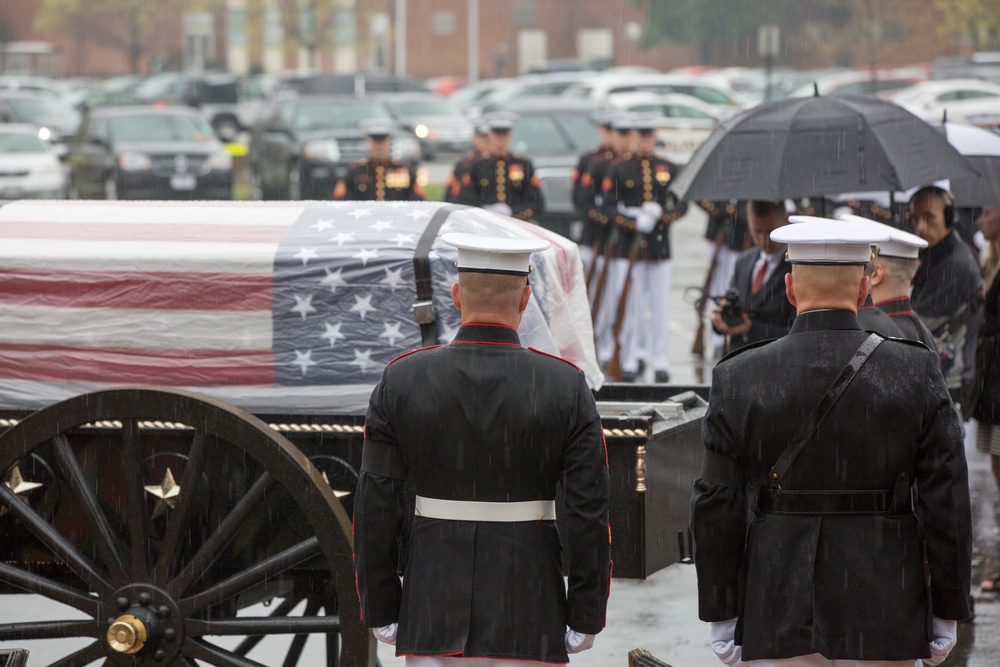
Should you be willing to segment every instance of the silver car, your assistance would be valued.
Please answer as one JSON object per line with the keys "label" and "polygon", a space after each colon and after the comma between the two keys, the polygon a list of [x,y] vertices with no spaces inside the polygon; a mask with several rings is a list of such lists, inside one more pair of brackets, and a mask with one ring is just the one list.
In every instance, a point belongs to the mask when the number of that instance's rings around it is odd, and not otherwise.
{"label": "silver car", "polygon": [[37,127],[25,124],[0,124],[0,198],[5,200],[27,198],[56,199],[65,197],[67,180],[64,166],[50,143],[39,136],[41,130]]}

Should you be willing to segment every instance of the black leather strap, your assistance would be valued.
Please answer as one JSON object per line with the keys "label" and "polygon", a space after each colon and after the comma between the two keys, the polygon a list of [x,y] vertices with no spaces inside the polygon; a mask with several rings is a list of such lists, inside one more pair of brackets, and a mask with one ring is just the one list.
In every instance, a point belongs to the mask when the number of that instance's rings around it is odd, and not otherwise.
{"label": "black leather strap", "polygon": [[859,348],[835,380],[820,402],[809,416],[792,441],[769,472],[769,482],[772,489],[781,489],[781,481],[796,458],[811,438],[822,421],[860,369],[885,338],[872,332]]}
{"label": "black leather strap", "polygon": [[761,489],[758,495],[758,507],[761,512],[779,514],[829,515],[846,514],[860,515],[871,514],[888,514],[892,508],[893,490],[859,491],[784,491],[773,489]]}
{"label": "black leather strap", "polygon": [[365,439],[363,445],[361,471],[394,479],[405,480],[407,476],[407,466],[401,451],[398,446],[391,446],[381,442]]}
{"label": "black leather strap", "polygon": [[431,278],[431,269],[429,255],[438,232],[449,215],[461,207],[446,205],[439,208],[432,217],[418,242],[413,259],[416,290],[416,301],[413,306],[415,319],[421,330],[422,345],[426,347],[437,343],[435,320],[433,313],[433,292]]}
{"label": "black leather strap", "polygon": [[700,478],[718,486],[741,489],[746,486],[747,480],[745,472],[741,464],[731,457],[705,448]]}

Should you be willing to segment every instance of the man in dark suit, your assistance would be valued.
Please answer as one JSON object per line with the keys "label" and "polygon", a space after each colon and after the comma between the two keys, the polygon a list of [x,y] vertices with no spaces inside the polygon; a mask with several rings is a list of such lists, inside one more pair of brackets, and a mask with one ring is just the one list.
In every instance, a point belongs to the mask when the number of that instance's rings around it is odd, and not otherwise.
{"label": "man in dark suit", "polygon": [[711,645],[723,664],[828,667],[844,664],[913,665],[916,658],[938,665],[955,644],[957,622],[970,614],[971,512],[963,433],[934,353],[916,342],[883,338],[861,330],[855,313],[869,292],[863,265],[871,258],[871,244],[889,239],[869,229],[839,228],[826,219],[775,229],[772,240],[787,244],[793,271],[785,278],[788,297],[799,313],[788,336],[746,347],[718,362],[702,433],[706,451],[702,473],[693,488],[691,521],[698,578],[700,619],[712,623]]}
{"label": "man in dark suit", "polygon": [[[492,239],[469,234],[446,234],[441,240],[458,248],[459,281],[451,289],[463,323],[452,343],[403,354],[387,366],[372,396],[366,420],[362,467],[354,507],[355,568],[364,624],[382,641],[394,643],[409,667],[433,666],[468,667],[496,661],[512,666],[568,662],[567,653],[587,649],[604,626],[610,576],[609,479],[601,420],[583,372],[567,361],[520,346],[517,329],[532,292],[526,282],[531,252],[546,249],[549,242],[506,238]],[[397,575],[398,543],[406,518],[405,479],[411,479],[417,498],[402,585]],[[555,492],[561,480],[567,531],[561,537],[555,523]],[[562,565],[564,552],[569,567],[567,592]]]}
{"label": "man in dark suit", "polygon": [[790,328],[795,317],[795,310],[785,295],[785,277],[792,268],[785,258],[785,246],[770,239],[770,232],[789,223],[788,216],[783,202],[769,202],[750,200],[746,205],[748,227],[756,246],[743,252],[736,263],[730,286],[739,292],[738,304],[743,312],[740,321],[727,323],[723,319],[722,306],[713,307],[712,324],[716,331],[729,337],[729,349],[734,350],[752,343],[785,335]]}

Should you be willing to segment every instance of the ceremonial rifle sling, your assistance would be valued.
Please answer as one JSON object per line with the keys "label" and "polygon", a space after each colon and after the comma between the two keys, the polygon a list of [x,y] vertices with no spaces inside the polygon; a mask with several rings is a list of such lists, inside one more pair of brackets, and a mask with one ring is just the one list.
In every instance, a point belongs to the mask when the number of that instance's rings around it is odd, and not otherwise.
{"label": "ceremonial rifle sling", "polygon": [[451,213],[460,209],[460,207],[447,205],[438,209],[429,222],[418,243],[413,257],[416,291],[416,300],[413,305],[413,310],[415,321],[420,327],[422,343],[424,347],[435,345],[437,341],[435,320],[433,310],[433,295],[429,254],[440,228]]}

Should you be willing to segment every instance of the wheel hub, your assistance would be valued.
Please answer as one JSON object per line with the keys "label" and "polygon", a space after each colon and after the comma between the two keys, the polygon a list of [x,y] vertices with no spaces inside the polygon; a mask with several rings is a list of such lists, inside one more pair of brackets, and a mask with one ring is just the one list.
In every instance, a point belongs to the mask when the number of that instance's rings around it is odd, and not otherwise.
{"label": "wheel hub", "polygon": [[183,642],[184,618],[178,605],[167,591],[149,584],[132,584],[118,589],[109,601],[119,615],[106,618],[107,629],[105,635],[106,653],[113,664],[132,665],[133,655],[140,659],[144,656],[150,657],[156,663],[171,664],[179,654]]}

